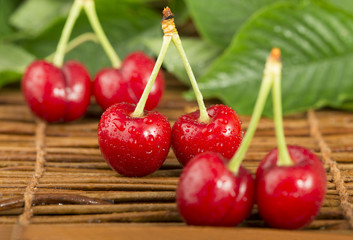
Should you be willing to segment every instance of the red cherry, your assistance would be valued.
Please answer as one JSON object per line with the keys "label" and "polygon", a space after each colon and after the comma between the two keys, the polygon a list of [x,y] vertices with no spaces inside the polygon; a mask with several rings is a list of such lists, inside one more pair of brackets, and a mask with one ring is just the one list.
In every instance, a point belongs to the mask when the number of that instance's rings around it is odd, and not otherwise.
{"label": "red cherry", "polygon": [[170,125],[166,117],[155,111],[145,111],[143,117],[134,118],[129,115],[135,110],[135,105],[126,103],[119,103],[110,107],[103,113],[98,126],[98,136],[99,146],[104,158],[111,167],[119,173],[126,176],[137,177],[141,177],[152,173],[161,167],[168,154],[171,142],[171,130]]}
{"label": "red cherry", "polygon": [[297,146],[288,146],[289,155],[295,164],[291,166],[277,166],[278,156],[278,152],[277,148],[272,150],[262,161],[259,166],[256,175],[256,195],[259,213],[266,223],[272,227],[288,229],[297,229],[305,226],[311,222],[318,213],[325,197],[326,189],[326,174],[322,163],[318,157],[305,148]]}
{"label": "red cherry", "polygon": [[26,101],[33,113],[34,113],[39,117],[49,122],[68,121],[76,120],[77,119],[84,115],[90,102],[91,90],[91,84],[88,72],[82,64],[74,61],[70,61],[64,64],[61,70],[50,63],[43,60],[39,60],[30,64],[27,68],[22,81],[22,90]]}
{"label": "red cherry", "polygon": [[179,117],[173,126],[172,131],[172,147],[177,158],[181,164],[186,165],[190,159],[200,153],[208,151],[217,152],[227,159],[230,159],[236,151],[241,143],[243,132],[241,128],[241,122],[234,110],[227,106],[223,105],[214,105],[207,109],[210,119],[208,123],[199,122],[200,112],[196,111]]}
{"label": "red cherry", "polygon": [[[129,94],[133,104],[137,104],[142,94],[151,74],[155,64],[154,60],[146,55],[142,52],[134,52],[127,56],[124,60],[122,64],[121,70],[122,74],[127,81],[129,85]],[[162,71],[160,70],[156,78],[152,88],[149,94],[145,107],[145,109],[150,110],[156,108],[163,94],[165,86],[165,82]]]}
{"label": "red cherry", "polygon": [[97,102],[103,109],[107,109],[110,106],[116,103],[127,102],[131,102],[131,101],[127,92],[128,87],[127,83],[123,77],[120,70],[113,68],[105,68],[98,72],[94,80],[93,85],[93,93]]}
{"label": "red cherry", "polygon": [[[134,52],[126,57],[122,64],[121,69],[109,68],[101,70],[95,77],[93,87],[94,88],[93,92],[98,104],[104,109],[116,103],[128,102],[129,103],[137,104],[142,94],[151,74],[155,64],[154,60],[146,55],[142,52]],[[146,103],[145,109],[150,110],[156,108],[163,94],[165,86],[165,82],[162,71],[160,70],[156,78]]]}
{"label": "red cherry", "polygon": [[186,166],[183,170],[180,178],[176,194],[176,198],[178,209],[187,224],[194,225],[231,226],[239,225],[251,212],[254,200],[254,181],[250,172],[241,166],[236,175],[228,170],[225,159],[217,153],[207,152],[195,156]]}

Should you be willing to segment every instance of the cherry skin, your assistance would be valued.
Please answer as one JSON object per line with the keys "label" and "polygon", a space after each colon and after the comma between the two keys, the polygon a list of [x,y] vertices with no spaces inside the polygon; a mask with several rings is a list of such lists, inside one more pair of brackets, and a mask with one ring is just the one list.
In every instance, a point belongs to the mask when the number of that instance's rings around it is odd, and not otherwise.
{"label": "cherry skin", "polygon": [[152,173],[161,167],[168,154],[171,142],[171,129],[167,118],[158,112],[154,111],[145,111],[143,117],[135,118],[130,116],[135,109],[135,105],[127,103],[119,103],[110,107],[103,113],[98,126],[98,140],[100,149],[105,160],[112,168],[120,174],[131,177],[141,177]]}
{"label": "cherry skin", "polygon": [[247,217],[250,215],[254,200],[255,184],[250,172],[241,166],[236,175],[228,170],[225,159],[220,154],[212,152],[205,152],[194,157],[184,168],[180,177],[176,194],[176,198],[178,209],[187,224],[194,225],[225,226],[235,226],[242,222]]}
{"label": "cherry skin", "polygon": [[311,222],[318,213],[325,197],[326,189],[326,174],[322,163],[318,157],[305,148],[297,146],[288,146],[289,155],[295,164],[291,166],[277,166],[278,154],[277,148],[272,150],[262,161],[257,169],[256,178],[256,196],[259,212],[261,216],[267,224],[273,227],[287,229],[297,229],[305,226]]}
{"label": "cherry skin", "polygon": [[28,105],[34,114],[48,122],[71,121],[78,119],[84,115],[90,103],[91,89],[91,84],[89,74],[83,65],[75,61],[69,61],[65,63],[61,69],[54,66],[54,65],[43,60],[38,60],[30,64],[27,68],[22,81],[22,89],[24,97]]}
{"label": "cherry skin", "polygon": [[241,122],[237,114],[230,107],[223,105],[215,105],[208,108],[207,110],[210,120],[207,124],[198,122],[200,115],[199,110],[179,117],[173,126],[172,131],[172,147],[177,158],[181,164],[185,166],[190,159],[200,153],[208,151],[217,152],[227,159],[230,159],[236,151],[241,143],[243,132],[241,128]]}
{"label": "cherry skin", "polygon": [[[132,103],[137,104],[142,94],[151,74],[155,64],[155,61],[139,50],[138,52],[134,52],[127,56],[122,63],[121,71],[124,78],[128,81],[129,87],[129,95],[131,99]],[[164,91],[165,87],[165,82],[163,74],[161,70],[160,70],[155,80],[152,88],[149,94],[145,107],[146,110],[151,110],[157,107],[160,101]]]}
{"label": "cherry skin", "polygon": [[[97,102],[104,110],[116,103],[128,102],[129,103],[137,104],[142,94],[152,72],[155,62],[154,60],[142,52],[133,52],[125,58],[120,69],[108,68],[101,70],[95,77],[93,85],[93,92]],[[165,82],[162,71],[160,70],[156,78],[146,103],[145,108],[147,110],[151,110],[157,107],[157,106],[160,101],[164,91],[165,86]]]}
{"label": "cherry skin", "polygon": [[116,103],[129,102],[133,102],[127,93],[128,86],[127,82],[123,77],[120,70],[113,68],[105,68],[98,72],[94,79],[93,84],[93,93],[98,104],[105,110],[110,106]]}

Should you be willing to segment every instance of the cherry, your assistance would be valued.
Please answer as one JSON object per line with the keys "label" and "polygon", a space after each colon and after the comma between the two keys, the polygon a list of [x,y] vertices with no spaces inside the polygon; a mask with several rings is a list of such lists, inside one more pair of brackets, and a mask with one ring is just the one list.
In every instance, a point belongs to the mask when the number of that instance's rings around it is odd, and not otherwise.
{"label": "cherry", "polygon": [[215,105],[206,110],[202,95],[199,89],[194,75],[189,63],[174,23],[173,15],[168,7],[163,10],[164,17],[162,23],[165,37],[171,38],[180,56],[190,80],[192,86],[195,93],[199,108],[199,110],[179,117],[172,128],[172,148],[178,160],[182,165],[186,165],[191,158],[200,153],[207,151],[213,151],[221,153],[224,157],[228,159],[232,157],[237,149],[242,139],[241,122],[234,110],[224,105]]}
{"label": "cherry", "polygon": [[24,97],[31,110],[39,117],[49,122],[70,121],[80,118],[85,113],[90,102],[91,90],[91,86],[89,74],[83,65],[75,61],[69,61],[63,65],[66,46],[68,41],[74,24],[77,19],[84,4],[83,0],[75,0],[71,8],[57,47],[52,64],[44,60],[33,61],[27,68],[23,77],[22,86]]}
{"label": "cherry", "polygon": [[232,173],[227,167],[227,161],[220,154],[212,152],[206,152],[198,155],[192,159],[190,161],[183,170],[178,185],[176,196],[177,205],[180,213],[188,224],[193,225],[232,226],[239,225],[251,212],[254,199],[254,188],[255,184],[250,172],[241,166],[236,174]]}
{"label": "cherry", "polygon": [[326,173],[319,158],[315,155],[305,148],[297,146],[288,146],[288,151],[293,162],[293,166],[278,166],[278,148],[272,150],[262,161],[256,173],[256,191],[258,210],[261,216],[265,221],[269,225],[276,228],[293,229],[304,227],[312,221],[318,213],[325,197],[326,189]]}
{"label": "cherry", "polygon": [[267,61],[259,93],[248,129],[237,151],[229,162],[220,153],[210,152],[206,152],[195,156],[187,163],[182,172],[176,194],[177,205],[179,211],[186,223],[196,225],[229,226],[234,226],[240,223],[250,214],[255,197],[255,183],[250,172],[241,166],[244,157],[255,131],[263,110],[272,82],[272,65],[275,57],[272,52]]}
{"label": "cherry", "polygon": [[[121,71],[123,76],[128,83],[129,87],[129,95],[131,99],[132,103],[137,104],[141,96],[151,74],[154,66],[155,65],[155,61],[142,52],[138,51],[130,54],[125,58],[122,64]],[[145,109],[150,110],[156,108],[161,99],[164,91],[165,85],[165,81],[163,75],[162,70],[159,70],[156,78],[152,88],[149,94],[145,107]]]}
{"label": "cherry", "polygon": [[171,142],[171,127],[166,117],[155,111],[144,111],[144,108],[155,80],[157,76],[170,42],[170,38],[163,38],[163,42],[160,53],[145,88],[137,105],[126,103],[118,103],[108,108],[103,114],[98,126],[98,140],[100,149],[104,158],[111,167],[119,173],[126,176],[142,177],[152,173],[158,169],[164,162],[168,154]]}
{"label": "cherry", "polygon": [[227,106],[223,105],[216,105],[206,109],[210,118],[208,122],[206,123],[198,121],[200,117],[200,112],[196,111],[186,115],[179,117],[173,126],[172,131],[172,147],[179,162],[185,165],[193,157],[202,152],[210,151],[217,152],[227,159],[230,159],[238,148],[241,142],[243,132],[241,128],[241,122],[234,110]]}
{"label": "cherry", "polygon": [[[121,68],[118,66],[114,68],[110,68],[104,69],[97,73],[93,85],[93,92],[97,102],[104,110],[113,104],[118,103],[125,102],[137,104],[141,96],[151,74],[155,63],[155,61],[142,52],[138,51],[130,54],[126,57],[122,63]],[[165,86],[165,82],[162,71],[160,70],[156,78],[146,103],[145,109],[150,110],[156,108],[163,94]]]}
{"label": "cherry", "polygon": [[84,115],[90,102],[91,86],[89,74],[83,65],[74,61],[70,61],[64,64],[61,70],[50,63],[43,60],[38,60],[30,64],[27,68],[22,81],[22,90],[26,101],[33,113],[34,113],[39,117],[49,122],[68,121],[72,121],[77,119]]}
{"label": "cherry", "polygon": [[264,74],[259,93],[251,119],[246,134],[237,151],[229,162],[220,153],[210,152],[206,152],[195,156],[187,163],[182,172],[178,185],[176,199],[179,212],[188,224],[199,225],[226,226],[234,226],[240,223],[250,214],[255,198],[255,183],[250,172],[240,165],[243,160],[246,152],[253,137],[264,107],[272,82],[272,65],[275,57],[272,51],[266,63]]}
{"label": "cherry", "polygon": [[131,102],[128,93],[127,94],[128,85],[121,73],[120,70],[113,68],[106,68],[99,71],[95,77],[93,83],[93,93],[95,97],[96,101],[102,108],[102,109],[106,109],[110,106],[116,103]]}
{"label": "cherry", "polygon": [[165,160],[169,151],[171,134],[170,126],[166,117],[157,112],[144,111],[144,117],[131,117],[136,105],[125,103],[120,103],[112,106],[105,111],[102,116],[98,126],[98,136],[99,146],[104,158],[111,167],[119,173],[126,176],[135,177],[141,177],[149,174],[159,169]]}
{"label": "cherry", "polygon": [[[109,41],[99,21],[93,0],[75,0],[83,2],[83,7],[87,15],[89,21],[97,37],[110,61],[113,67],[101,69],[95,76],[93,84],[93,93],[98,104],[105,110],[110,106],[116,103],[127,102],[137,104],[142,94],[154,67],[155,61],[142,52],[134,52],[128,55],[123,62],[122,62]],[[160,71],[156,78],[145,107],[148,110],[152,110],[158,105],[164,90],[164,80],[162,72]]]}
{"label": "cherry", "polygon": [[276,135],[278,149],[274,149],[263,159],[258,168],[256,175],[256,196],[259,212],[261,216],[267,224],[273,227],[288,229],[295,229],[303,227],[310,223],[318,213],[324,199],[326,191],[326,174],[322,163],[318,157],[305,148],[296,146],[287,146],[285,140],[283,128],[281,90],[281,71],[282,65],[280,61],[280,50],[275,48],[271,51],[275,57],[273,62],[271,74],[272,76],[273,106]]}

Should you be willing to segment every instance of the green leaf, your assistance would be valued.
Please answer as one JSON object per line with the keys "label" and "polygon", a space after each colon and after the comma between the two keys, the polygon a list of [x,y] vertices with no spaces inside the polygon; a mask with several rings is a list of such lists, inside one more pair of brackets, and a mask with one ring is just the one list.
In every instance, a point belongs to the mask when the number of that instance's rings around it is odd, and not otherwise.
{"label": "green leaf", "polygon": [[13,32],[13,30],[9,24],[9,23],[8,19],[12,12],[16,7],[18,3],[18,0],[0,0],[0,36],[2,37],[5,35],[7,35]]}
{"label": "green leaf", "polygon": [[177,26],[185,24],[188,19],[189,19],[189,13],[187,8],[185,4],[185,0],[178,0],[176,1],[171,1],[168,4],[173,13],[175,17],[174,19],[175,23]]}
{"label": "green leaf", "polygon": [[351,0],[325,0],[328,2],[332,4],[333,5],[337,6],[337,7],[342,9],[343,10],[347,11],[351,13],[353,13],[353,1]]}
{"label": "green leaf", "polygon": [[[118,1],[104,0],[95,0],[98,16],[105,32],[118,54],[122,58],[132,50],[145,50],[143,43],[145,36],[162,36],[162,32],[160,22],[163,14],[158,14],[150,8],[136,0],[122,0]],[[22,44],[27,50],[39,58],[43,58],[55,51],[63,27],[66,19],[59,19],[42,33],[36,37],[26,41]],[[101,46],[94,43],[85,43],[66,55],[66,59],[75,59],[81,61],[87,66],[91,73],[94,73],[103,67],[111,66],[109,60],[106,56]],[[83,33],[93,31],[84,12],[82,12],[75,25],[73,30],[71,39]]]}
{"label": "green leaf", "polygon": [[33,61],[35,57],[16,45],[10,44],[0,44],[0,87],[8,83],[18,80],[21,76],[28,64]]}
{"label": "green leaf", "polygon": [[35,36],[43,31],[56,21],[64,18],[67,14],[72,4],[73,0],[26,0],[21,6],[15,13],[11,16],[10,21],[13,26],[24,32],[31,35],[31,36]]}
{"label": "green leaf", "polygon": [[[258,10],[268,5],[280,1],[278,0],[229,0],[225,1],[213,0],[185,0],[196,26],[203,38],[207,39],[208,41],[224,48],[226,48],[230,43],[234,34],[249,17]],[[281,0],[284,1],[297,2],[297,0]]]}
{"label": "green leaf", "polygon": [[[189,38],[183,37],[181,40],[185,51],[188,57],[189,62],[193,70],[194,74],[197,79],[202,76],[210,65],[214,60],[220,53],[220,49],[219,48],[209,44],[202,40],[197,38]],[[189,79],[183,64],[177,51],[173,43],[171,43],[168,50],[163,63],[165,68],[176,76],[180,80],[184,83],[190,85]],[[162,44],[162,38],[146,39],[145,44],[152,50],[155,55],[158,55]]]}
{"label": "green leaf", "polygon": [[[232,107],[241,114],[251,114],[257,95],[263,71],[265,61],[272,47],[278,47],[282,50],[283,72],[282,92],[283,96],[283,109],[285,114],[304,111],[310,108],[317,108],[325,106],[338,107],[345,101],[353,99],[353,68],[349,66],[353,59],[353,16],[334,7],[313,1],[307,1],[306,5],[284,4],[277,4],[265,9],[254,16],[241,29],[226,52],[214,63],[208,72],[200,81],[199,87],[206,98],[217,97]],[[273,110],[268,106],[265,110],[265,115],[270,116]],[[189,92],[188,97],[193,96]]]}

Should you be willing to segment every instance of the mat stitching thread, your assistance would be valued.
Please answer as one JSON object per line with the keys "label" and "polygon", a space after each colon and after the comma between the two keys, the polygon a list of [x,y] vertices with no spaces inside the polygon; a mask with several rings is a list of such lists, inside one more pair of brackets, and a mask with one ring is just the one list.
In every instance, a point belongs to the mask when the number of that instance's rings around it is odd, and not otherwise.
{"label": "mat stitching thread", "polygon": [[319,129],[319,123],[315,114],[314,110],[308,110],[308,120],[310,128],[310,135],[315,138],[319,145],[324,161],[329,167],[329,171],[332,173],[334,182],[339,195],[340,200],[340,204],[343,210],[343,215],[348,221],[350,229],[353,229],[353,211],[352,206],[349,201],[349,196],[346,188],[344,184],[344,180],[341,174],[341,172],[336,161],[331,159],[331,149],[325,141]]}
{"label": "mat stitching thread", "polygon": [[24,209],[23,213],[19,217],[19,222],[13,226],[12,232],[11,239],[15,240],[20,239],[21,234],[24,226],[30,224],[30,219],[32,216],[32,205],[36,188],[38,184],[40,179],[44,172],[45,156],[45,135],[46,123],[40,119],[36,119],[36,136],[35,134],[36,142],[36,161],[35,166],[34,173],[31,179],[26,188],[24,195]]}

